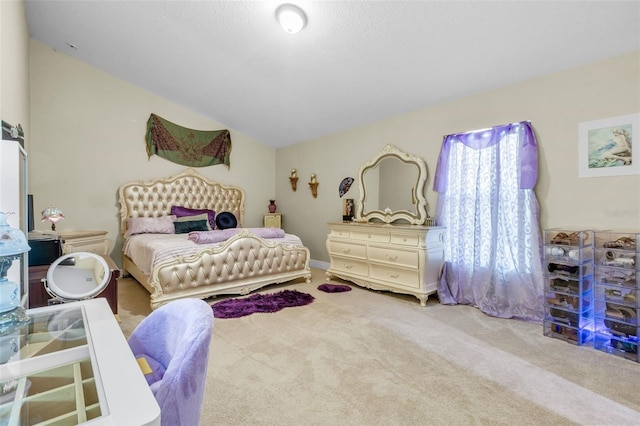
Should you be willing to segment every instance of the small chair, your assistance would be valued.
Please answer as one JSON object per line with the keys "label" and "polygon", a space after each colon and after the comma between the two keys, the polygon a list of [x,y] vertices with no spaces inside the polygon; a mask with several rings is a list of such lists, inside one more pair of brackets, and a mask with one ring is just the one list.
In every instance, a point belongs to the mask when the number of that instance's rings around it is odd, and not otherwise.
{"label": "small chair", "polygon": [[214,318],[211,306],[199,299],[190,298],[173,301],[160,307],[140,322],[128,339],[129,345],[136,357],[145,359],[151,370],[145,377],[161,409],[161,425],[166,426],[179,425],[184,426],[199,425],[203,403],[210,345],[212,335]]}

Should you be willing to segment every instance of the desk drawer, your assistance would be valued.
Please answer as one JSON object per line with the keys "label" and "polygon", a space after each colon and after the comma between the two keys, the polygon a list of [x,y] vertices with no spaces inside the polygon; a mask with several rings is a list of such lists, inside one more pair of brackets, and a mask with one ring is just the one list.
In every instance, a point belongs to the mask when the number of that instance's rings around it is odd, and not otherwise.
{"label": "desk drawer", "polygon": [[400,266],[417,269],[419,265],[419,258],[417,250],[397,250],[399,249],[392,250],[386,247],[369,246],[368,251],[369,260],[388,264],[392,266]]}
{"label": "desk drawer", "polygon": [[109,247],[108,241],[103,238],[79,239],[69,240],[65,241],[62,245],[62,250],[63,254],[78,252],[90,252],[102,255],[107,255]]}

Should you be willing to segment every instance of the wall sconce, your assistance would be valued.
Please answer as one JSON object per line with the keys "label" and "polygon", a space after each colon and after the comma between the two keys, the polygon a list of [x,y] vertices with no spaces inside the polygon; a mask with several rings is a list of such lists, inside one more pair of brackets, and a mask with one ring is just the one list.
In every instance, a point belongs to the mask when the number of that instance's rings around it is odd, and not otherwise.
{"label": "wall sconce", "polygon": [[317,188],[319,184],[317,180],[316,174],[314,173],[315,174],[311,174],[311,176],[309,184],[312,194],[314,198],[317,198]]}
{"label": "wall sconce", "polygon": [[51,230],[55,232],[55,227],[57,222],[65,218],[63,212],[57,207],[50,206],[42,211],[42,217],[41,221],[43,222],[47,221],[51,222]]}
{"label": "wall sconce", "polygon": [[296,169],[292,169],[291,172],[291,174],[289,178],[292,190],[295,192],[297,189],[297,184],[298,178]]}

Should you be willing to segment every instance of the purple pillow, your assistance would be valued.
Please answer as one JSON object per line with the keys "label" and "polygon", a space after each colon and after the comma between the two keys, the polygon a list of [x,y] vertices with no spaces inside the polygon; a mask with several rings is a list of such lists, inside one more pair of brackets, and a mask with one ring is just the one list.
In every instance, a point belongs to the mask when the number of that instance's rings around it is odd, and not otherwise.
{"label": "purple pillow", "polygon": [[212,210],[206,209],[193,209],[181,206],[171,206],[171,214],[177,217],[195,216],[202,214],[208,214],[208,221],[211,229],[215,229],[216,226],[215,221],[215,217],[216,213]]}

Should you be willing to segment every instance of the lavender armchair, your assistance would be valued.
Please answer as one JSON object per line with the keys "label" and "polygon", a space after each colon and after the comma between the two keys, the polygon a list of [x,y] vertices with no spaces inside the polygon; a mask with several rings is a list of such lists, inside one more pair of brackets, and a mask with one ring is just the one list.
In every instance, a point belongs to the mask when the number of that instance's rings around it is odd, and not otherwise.
{"label": "lavender armchair", "polygon": [[161,425],[196,426],[200,424],[200,416],[203,404],[205,383],[214,318],[212,308],[205,302],[199,299],[181,299],[166,304],[154,311],[139,324],[127,340],[136,358],[144,357],[153,371],[145,376],[161,409]]}

